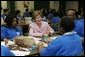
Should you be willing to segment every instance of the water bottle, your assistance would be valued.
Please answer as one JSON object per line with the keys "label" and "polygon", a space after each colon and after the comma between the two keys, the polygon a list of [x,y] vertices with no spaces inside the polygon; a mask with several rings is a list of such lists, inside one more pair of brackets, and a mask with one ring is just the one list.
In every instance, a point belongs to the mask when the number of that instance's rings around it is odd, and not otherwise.
{"label": "water bottle", "polygon": [[43,38],[45,42],[48,40],[48,35],[46,33]]}
{"label": "water bottle", "polygon": [[35,53],[36,51],[36,45],[34,43],[33,46],[31,48],[32,53]]}

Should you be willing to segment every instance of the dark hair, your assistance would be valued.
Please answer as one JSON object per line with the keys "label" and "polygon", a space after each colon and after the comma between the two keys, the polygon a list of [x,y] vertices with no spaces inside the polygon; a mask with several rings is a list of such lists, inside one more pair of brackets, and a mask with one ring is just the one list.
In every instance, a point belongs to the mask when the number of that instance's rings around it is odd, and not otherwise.
{"label": "dark hair", "polygon": [[3,9],[4,13],[10,11],[7,9]]}
{"label": "dark hair", "polygon": [[67,12],[69,11],[73,11],[74,13],[72,14],[76,15],[76,10],[72,9],[68,9]]}
{"label": "dark hair", "polygon": [[18,20],[16,17],[10,14],[8,15],[7,15],[5,20],[4,20],[6,24],[6,27],[11,28],[9,27],[13,27],[12,24],[13,26],[13,21],[15,17],[17,20],[16,21],[18,24]]}
{"label": "dark hair", "polygon": [[15,15],[18,15],[20,12],[20,10],[16,10],[15,13]]}
{"label": "dark hair", "polygon": [[54,17],[58,16],[58,13],[56,12],[54,12]]}
{"label": "dark hair", "polygon": [[25,10],[28,11],[28,9]]}
{"label": "dark hair", "polygon": [[61,19],[60,26],[61,27],[66,31],[64,32],[69,32],[73,30],[75,26],[74,22],[71,17],[65,16]]}

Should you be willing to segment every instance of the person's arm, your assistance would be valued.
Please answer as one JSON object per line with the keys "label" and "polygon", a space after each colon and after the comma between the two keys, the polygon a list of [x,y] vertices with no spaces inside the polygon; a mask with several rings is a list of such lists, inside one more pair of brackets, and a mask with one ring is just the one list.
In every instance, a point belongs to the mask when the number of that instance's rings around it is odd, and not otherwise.
{"label": "person's arm", "polygon": [[[60,39],[56,39],[47,45],[49,46],[45,48],[41,48],[43,47],[41,44],[39,52],[41,56],[56,56],[56,53],[57,55],[60,48],[61,50],[62,41],[61,43]],[[58,44],[57,45],[57,43],[58,43]]]}
{"label": "person's arm", "polygon": [[49,25],[50,33],[54,33],[54,31]]}
{"label": "person's arm", "polygon": [[3,26],[1,26],[1,38],[3,41],[6,37],[7,39],[6,35],[7,37],[6,28]]}
{"label": "person's arm", "polygon": [[54,32],[54,31],[49,25],[48,23],[48,29],[50,34],[53,34]]}

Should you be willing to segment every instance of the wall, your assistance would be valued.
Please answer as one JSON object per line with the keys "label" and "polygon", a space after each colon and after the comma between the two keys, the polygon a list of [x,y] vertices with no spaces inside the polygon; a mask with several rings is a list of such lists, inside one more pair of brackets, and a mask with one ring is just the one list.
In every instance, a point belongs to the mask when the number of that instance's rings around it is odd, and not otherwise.
{"label": "wall", "polygon": [[[16,5],[15,3],[16,11],[18,9],[21,11],[21,15],[23,15],[23,13],[25,10],[23,3],[23,1],[16,1]],[[34,1],[29,1],[29,11],[32,10],[34,10]]]}
{"label": "wall", "polygon": [[[1,7],[4,9],[7,8],[7,1],[1,1]],[[3,9],[2,11],[1,13],[3,13]]]}
{"label": "wall", "polygon": [[7,1],[1,1],[1,4],[2,8],[7,8]]}
{"label": "wall", "polygon": [[59,8],[59,1],[50,1],[50,8],[52,9],[56,9],[56,12]]}
{"label": "wall", "polygon": [[[66,1],[66,10],[70,8],[78,10],[78,1]],[[21,16],[25,10],[23,3],[23,1],[16,1],[15,4],[15,8],[20,10],[21,12]],[[52,9],[56,9],[56,12],[59,8],[59,1],[50,1],[50,8]],[[34,1],[29,1],[29,10],[33,10],[34,12]],[[2,8],[7,8],[7,1],[1,1]]]}
{"label": "wall", "polygon": [[76,9],[78,12],[78,1],[66,1],[66,10],[70,8],[71,9]]}

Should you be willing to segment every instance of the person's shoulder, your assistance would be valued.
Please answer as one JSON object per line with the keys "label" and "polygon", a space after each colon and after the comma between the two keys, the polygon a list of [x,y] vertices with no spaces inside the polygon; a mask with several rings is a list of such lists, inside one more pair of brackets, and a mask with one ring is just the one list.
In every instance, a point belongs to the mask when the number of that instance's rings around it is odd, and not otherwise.
{"label": "person's shoulder", "polygon": [[83,20],[76,20],[75,22],[77,26],[80,25],[78,26],[82,26],[82,22],[81,21]]}
{"label": "person's shoulder", "polygon": [[78,25],[80,23],[79,20],[74,20],[75,25]]}
{"label": "person's shoulder", "polygon": [[84,18],[83,18],[78,21],[80,22],[84,21]]}
{"label": "person's shoulder", "polygon": [[43,24],[49,24],[45,21],[42,21]]}
{"label": "person's shoulder", "polygon": [[55,44],[56,43],[63,44],[63,40],[64,42],[63,38],[64,39],[61,35],[60,37],[56,37],[56,39],[52,40],[52,42],[50,43]]}
{"label": "person's shoulder", "polygon": [[35,24],[35,22],[33,22],[28,25],[30,26],[34,26]]}
{"label": "person's shoulder", "polygon": [[44,21],[42,21],[42,23],[43,25],[48,26],[49,25],[48,22]]}
{"label": "person's shoulder", "polygon": [[76,34],[71,34],[73,35],[61,35],[60,38],[59,36],[57,40],[63,41],[62,42],[67,40],[71,38],[71,36],[75,36],[74,35],[78,37],[80,37]]}
{"label": "person's shoulder", "polygon": [[76,33],[75,35],[77,39],[80,38],[82,38]]}
{"label": "person's shoulder", "polygon": [[58,37],[56,37],[55,42],[57,40],[58,41],[62,41],[64,37],[65,37],[67,36],[62,36],[62,35]]}
{"label": "person's shoulder", "polygon": [[80,35],[76,34],[74,36],[74,40],[78,41],[82,41],[81,40],[82,37]]}

